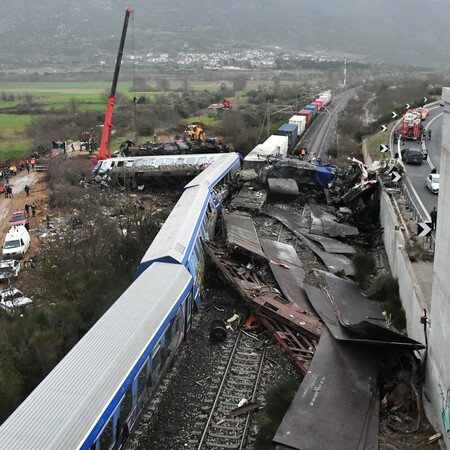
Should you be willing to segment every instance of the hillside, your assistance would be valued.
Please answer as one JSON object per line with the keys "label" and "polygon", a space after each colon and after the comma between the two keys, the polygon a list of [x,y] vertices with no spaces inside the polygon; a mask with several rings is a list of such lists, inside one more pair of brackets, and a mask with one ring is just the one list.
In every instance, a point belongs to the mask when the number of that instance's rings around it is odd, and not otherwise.
{"label": "hillside", "polygon": [[375,2],[368,0],[324,0],[314,3],[303,0],[284,0],[276,3],[268,0],[227,1],[173,0],[169,3],[150,0],[145,2],[114,0],[79,0],[75,3],[58,0],[43,0],[36,3],[18,0],[9,5],[7,12],[0,19],[0,62],[7,67],[56,66],[66,64],[98,64],[101,59],[115,58],[126,5],[134,7],[136,11],[129,28],[134,30],[134,49],[141,54],[157,51],[211,51],[219,49],[277,47],[304,52],[357,56],[376,61],[381,60],[416,65],[446,66],[450,55],[450,49],[447,44],[450,34],[446,22],[450,14],[450,2],[442,0],[379,0]]}

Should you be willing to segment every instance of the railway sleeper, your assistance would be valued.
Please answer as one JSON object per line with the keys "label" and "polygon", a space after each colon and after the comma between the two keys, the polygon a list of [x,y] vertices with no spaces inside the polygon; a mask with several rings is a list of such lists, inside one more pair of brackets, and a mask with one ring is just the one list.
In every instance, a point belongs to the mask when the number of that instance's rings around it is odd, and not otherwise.
{"label": "railway sleeper", "polygon": [[240,377],[242,378],[236,379],[231,379],[227,380],[227,383],[231,385],[248,386],[254,386],[255,383],[250,381],[249,383],[246,378]]}
{"label": "railway sleeper", "polygon": [[242,435],[241,434],[229,435],[218,434],[210,432],[208,436],[209,438],[226,439],[235,440],[242,439]]}
{"label": "railway sleeper", "polygon": [[206,445],[211,448],[215,448],[232,449],[236,450],[239,448],[235,445],[237,444],[219,444],[208,441],[207,440]]}

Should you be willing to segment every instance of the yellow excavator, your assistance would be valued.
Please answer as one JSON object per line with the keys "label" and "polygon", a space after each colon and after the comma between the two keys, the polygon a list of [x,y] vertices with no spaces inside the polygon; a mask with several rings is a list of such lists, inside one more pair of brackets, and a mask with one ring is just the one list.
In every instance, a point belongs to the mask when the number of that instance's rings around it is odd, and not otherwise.
{"label": "yellow excavator", "polygon": [[186,140],[197,140],[199,141],[203,140],[204,134],[204,132],[202,128],[198,125],[192,124],[194,125],[189,125],[186,129],[184,135]]}

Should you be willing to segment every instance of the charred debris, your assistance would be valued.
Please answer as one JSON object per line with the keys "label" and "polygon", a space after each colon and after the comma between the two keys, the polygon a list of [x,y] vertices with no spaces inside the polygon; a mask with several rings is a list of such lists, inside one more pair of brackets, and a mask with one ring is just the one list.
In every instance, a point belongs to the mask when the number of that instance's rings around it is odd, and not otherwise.
{"label": "charred debris", "polygon": [[221,142],[220,139],[214,137],[203,140],[186,140],[181,138],[168,143],[152,143],[148,141],[146,144],[138,145],[129,140],[123,141],[119,149],[118,155],[126,157],[141,156],[170,155],[180,155],[218,153],[226,153],[231,151],[228,146]]}
{"label": "charred debris", "polygon": [[[399,432],[411,433],[420,426],[422,406],[420,390],[421,370],[417,352],[426,351],[426,346],[409,338],[391,325],[380,303],[368,298],[356,282],[352,257],[358,252],[371,254],[382,248],[381,233],[378,220],[380,178],[384,186],[395,189],[389,173],[398,169],[395,159],[378,165],[372,170],[356,159],[349,160],[345,167],[290,159],[272,159],[259,170],[244,168],[238,175],[237,189],[225,209],[214,241],[203,241],[206,254],[226,282],[234,288],[245,303],[250,315],[246,322],[246,331],[274,339],[287,353],[304,379],[274,438],[280,449],[357,449],[378,448],[380,425]],[[389,269],[378,263],[377,273],[387,273]]]}

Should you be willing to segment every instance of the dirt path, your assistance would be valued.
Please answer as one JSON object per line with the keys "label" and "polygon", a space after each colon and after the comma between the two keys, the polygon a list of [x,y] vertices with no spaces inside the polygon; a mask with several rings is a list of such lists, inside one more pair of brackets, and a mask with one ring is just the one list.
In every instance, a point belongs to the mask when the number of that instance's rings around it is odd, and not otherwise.
{"label": "dirt path", "polygon": [[[37,213],[35,218],[30,217],[30,231],[38,226],[43,217],[43,207],[47,198],[47,194],[45,184],[40,182],[43,176],[41,172],[32,171],[28,174],[26,170],[24,170],[11,178],[9,183],[12,187],[14,198],[5,198],[4,194],[0,194],[0,227],[1,245],[3,242],[4,238],[10,227],[9,219],[13,212],[24,209],[25,202],[31,204],[35,202],[37,209]],[[27,197],[24,189],[27,184],[30,186],[30,195]],[[32,249],[33,247],[33,238],[32,240]]]}

